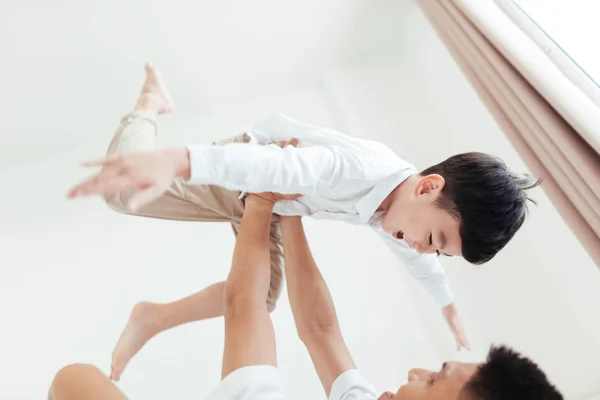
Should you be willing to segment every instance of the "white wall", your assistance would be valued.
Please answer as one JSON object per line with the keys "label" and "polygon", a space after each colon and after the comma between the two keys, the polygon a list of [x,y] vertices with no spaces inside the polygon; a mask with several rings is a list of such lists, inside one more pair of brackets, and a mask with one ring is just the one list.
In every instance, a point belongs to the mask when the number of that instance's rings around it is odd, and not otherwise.
{"label": "white wall", "polygon": [[[120,113],[126,112],[138,89],[136,81],[111,88],[125,95],[111,103],[88,103],[98,109],[98,120],[86,128],[98,135],[92,142],[73,151],[0,170],[0,179],[7,194],[0,199],[1,270],[0,289],[1,338],[0,397],[15,399],[42,398],[55,370],[69,362],[90,362],[108,369],[110,353],[132,305],[138,300],[171,301],[226,276],[234,241],[226,224],[189,224],[128,217],[111,213],[97,200],[68,202],[63,197],[68,186],[87,173],[76,168],[79,159],[102,154]],[[321,221],[306,221],[310,243],[334,295],[348,344],[363,372],[382,390],[395,389],[411,366],[437,367],[444,358],[472,360],[483,357],[490,343],[509,343],[535,358],[571,399],[600,389],[596,360],[600,355],[600,323],[596,317],[600,301],[598,271],[540,190],[532,194],[539,201],[525,227],[501,255],[487,266],[475,269],[456,259],[444,262],[475,351],[457,355],[438,311],[378,239],[365,228]],[[159,134],[163,143],[202,142],[237,133],[247,123],[266,114],[283,112],[302,120],[385,142],[421,168],[459,151],[480,150],[497,153],[516,169],[525,168],[418,11],[410,8],[401,26],[405,39],[395,52],[351,66],[335,69],[314,86],[246,104],[235,105],[208,115],[194,113],[191,106],[161,122]],[[202,398],[217,384],[222,346],[222,322],[218,320],[178,328],[156,338],[134,359],[121,384],[131,398]],[[297,340],[288,304],[283,300],[274,315],[281,369],[292,400],[323,396],[309,359]],[[194,93],[188,92],[185,99],[193,101]]]}
{"label": "white wall", "polygon": [[580,399],[581,400],[600,400],[600,394],[598,393],[596,393],[596,394],[588,396],[585,396]]}

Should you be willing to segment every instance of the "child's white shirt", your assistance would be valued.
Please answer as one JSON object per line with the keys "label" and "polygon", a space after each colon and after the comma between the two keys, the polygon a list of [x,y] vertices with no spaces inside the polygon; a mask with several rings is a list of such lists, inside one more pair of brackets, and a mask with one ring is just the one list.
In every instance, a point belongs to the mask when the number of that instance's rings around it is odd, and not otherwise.
{"label": "child's white shirt", "polygon": [[[286,194],[299,194],[303,196],[291,201],[281,201],[275,204],[274,213],[281,215],[297,215],[323,219],[335,220],[372,227],[406,265],[411,275],[421,283],[441,308],[454,301],[442,268],[435,254],[419,254],[404,242],[383,231],[381,227],[381,214],[376,211],[386,197],[401,183],[417,171],[413,165],[401,159],[383,143],[351,137],[333,130],[299,122],[285,116],[273,116],[250,126],[246,132],[251,138],[251,144],[233,143],[222,146],[189,146],[191,170],[190,184],[211,184],[243,192],[255,193],[270,191]],[[300,141],[297,147],[288,146],[282,149],[275,145],[263,145],[296,137]]]}

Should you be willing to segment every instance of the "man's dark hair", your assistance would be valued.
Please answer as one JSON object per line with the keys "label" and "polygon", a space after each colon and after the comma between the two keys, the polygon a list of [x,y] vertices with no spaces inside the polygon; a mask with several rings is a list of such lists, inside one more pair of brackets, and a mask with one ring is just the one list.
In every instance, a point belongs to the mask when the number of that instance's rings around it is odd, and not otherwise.
{"label": "man's dark hair", "polygon": [[563,397],[553,384],[549,382],[545,374],[534,362],[515,351],[505,346],[491,346],[486,362],[480,366],[475,374],[462,389],[459,399],[468,400],[562,400]]}
{"label": "man's dark hair", "polygon": [[437,206],[453,214],[460,222],[460,233],[462,244],[462,255],[468,262],[478,265],[488,262],[510,241],[522,225],[527,213],[527,201],[535,202],[527,196],[526,191],[539,185],[540,181],[526,174],[519,175],[509,170],[504,161],[496,157],[482,153],[473,152],[456,155],[421,172],[422,176],[433,174],[441,175],[445,180],[445,185],[437,201]]}

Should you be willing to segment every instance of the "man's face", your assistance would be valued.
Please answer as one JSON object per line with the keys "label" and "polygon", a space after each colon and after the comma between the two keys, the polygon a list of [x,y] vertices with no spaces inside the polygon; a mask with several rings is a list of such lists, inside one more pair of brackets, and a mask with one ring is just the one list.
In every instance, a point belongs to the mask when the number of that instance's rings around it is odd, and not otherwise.
{"label": "man's face", "polygon": [[445,184],[444,178],[439,175],[429,175],[424,177],[420,176],[414,176],[402,184],[398,189],[403,189],[387,210],[383,220],[383,229],[399,240],[403,240],[411,247],[420,253],[436,253],[447,256],[462,256],[462,246],[459,232],[460,222],[450,213],[437,207],[435,203]]}
{"label": "man's face", "polygon": [[422,369],[414,369],[409,372],[408,377],[408,383],[400,387],[396,394],[386,393],[381,396],[378,400],[419,400],[423,399],[432,400],[453,400],[458,399],[460,393],[465,384],[474,376],[480,364],[452,362],[446,362],[438,373]]}

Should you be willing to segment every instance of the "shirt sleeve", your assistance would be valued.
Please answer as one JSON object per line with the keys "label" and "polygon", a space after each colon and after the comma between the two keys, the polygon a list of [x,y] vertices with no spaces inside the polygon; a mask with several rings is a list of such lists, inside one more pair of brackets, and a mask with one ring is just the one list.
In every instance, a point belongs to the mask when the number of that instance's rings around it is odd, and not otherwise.
{"label": "shirt sleeve", "polygon": [[255,365],[240,368],[229,374],[209,396],[207,400],[258,400],[285,400],[285,392],[278,371],[274,366],[266,365]]}
{"label": "shirt sleeve", "polygon": [[384,232],[379,232],[383,239],[397,256],[404,261],[411,275],[418,280],[432,297],[438,306],[443,307],[450,305],[453,301],[453,297],[446,279],[445,272],[435,254],[420,254],[414,250],[406,247],[397,239]]}
{"label": "shirt sleeve", "polygon": [[276,145],[269,145],[263,146],[238,143],[233,143],[222,146],[189,146],[191,175],[189,180],[189,184],[209,184],[216,185],[232,190],[251,192],[273,191],[284,194],[314,194],[321,188],[333,189],[339,181],[343,173],[342,151],[333,147],[317,146],[302,148],[296,148],[292,146],[281,148]]}
{"label": "shirt sleeve", "polygon": [[357,369],[353,369],[344,372],[338,377],[337,377],[332,386],[329,398],[329,400],[374,400],[378,398],[378,395],[375,388],[369,383],[366,380]]}

